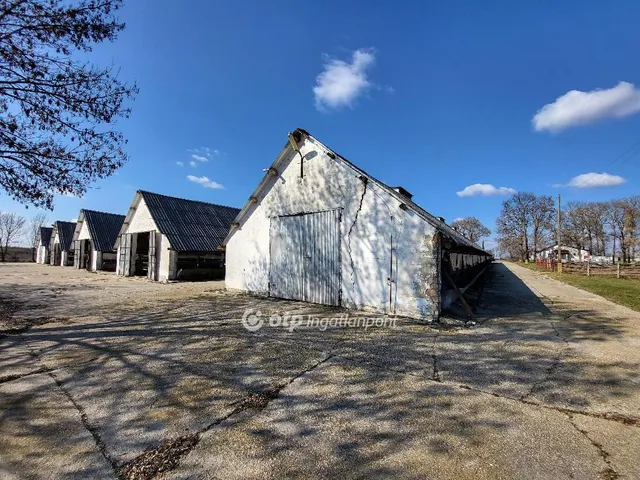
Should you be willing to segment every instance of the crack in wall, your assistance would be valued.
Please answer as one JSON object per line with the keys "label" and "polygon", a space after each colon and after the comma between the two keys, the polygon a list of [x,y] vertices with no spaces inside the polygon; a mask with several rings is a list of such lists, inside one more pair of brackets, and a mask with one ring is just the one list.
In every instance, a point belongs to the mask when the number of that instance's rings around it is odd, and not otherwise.
{"label": "crack in wall", "polygon": [[367,191],[368,182],[366,178],[362,180],[363,184],[363,189],[362,194],[360,198],[358,208],[356,211],[354,218],[347,235],[347,248],[350,260],[351,270],[351,281],[355,292],[355,263],[353,257],[351,243],[351,235],[354,228],[358,219],[361,210],[362,210],[364,198]]}

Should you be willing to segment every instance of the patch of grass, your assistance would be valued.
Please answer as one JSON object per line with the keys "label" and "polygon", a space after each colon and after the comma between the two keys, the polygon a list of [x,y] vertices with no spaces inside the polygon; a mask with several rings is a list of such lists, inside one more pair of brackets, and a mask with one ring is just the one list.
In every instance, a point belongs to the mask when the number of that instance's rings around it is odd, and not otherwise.
{"label": "patch of grass", "polygon": [[535,263],[530,263],[518,262],[517,264],[521,266],[544,274],[559,281],[569,284],[590,292],[594,293],[614,302],[640,312],[640,280],[634,279],[599,276],[594,276],[588,277],[584,275],[552,272],[537,267]]}

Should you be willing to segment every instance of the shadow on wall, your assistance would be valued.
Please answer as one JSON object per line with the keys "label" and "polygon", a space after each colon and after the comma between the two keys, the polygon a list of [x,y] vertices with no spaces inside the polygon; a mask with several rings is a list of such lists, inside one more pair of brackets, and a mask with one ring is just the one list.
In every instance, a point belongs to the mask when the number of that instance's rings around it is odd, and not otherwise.
{"label": "shadow on wall", "polygon": [[[381,312],[394,312],[398,296],[398,282],[389,282],[390,277],[397,281],[397,268],[406,268],[406,265],[398,265],[398,255],[394,254],[395,263],[391,262],[392,236],[397,239],[402,233],[402,226],[397,219],[406,213],[389,207],[390,200],[385,200],[385,194],[372,184],[363,182],[356,173],[337,164],[329,164],[321,161],[324,155],[306,155],[305,162],[304,178],[295,177],[283,178],[281,173],[275,183],[264,193],[260,204],[266,216],[299,214],[338,209],[342,209],[340,250],[341,278],[341,303],[352,308],[372,307]],[[262,271],[268,276],[271,266],[261,258],[254,258],[247,263],[248,268],[245,272],[245,283],[251,291],[253,272]],[[296,153],[280,165],[280,171],[299,172],[299,157]],[[301,282],[302,265],[291,265],[291,282]],[[319,256],[318,263],[330,262],[333,255],[317,250],[313,253]],[[293,234],[293,246],[303,245],[304,232],[300,231]],[[252,239],[246,238],[248,244]]]}

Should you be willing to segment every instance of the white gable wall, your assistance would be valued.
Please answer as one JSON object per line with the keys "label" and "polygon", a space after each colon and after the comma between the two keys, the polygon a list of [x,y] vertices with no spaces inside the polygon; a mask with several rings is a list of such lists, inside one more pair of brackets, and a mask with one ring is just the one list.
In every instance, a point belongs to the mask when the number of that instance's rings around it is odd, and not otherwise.
{"label": "white gable wall", "polygon": [[86,221],[82,221],[80,230],[78,236],[75,240],[84,240],[88,239],[91,240],[91,238],[89,230]]}
{"label": "white gable wall", "polygon": [[[158,281],[164,281],[175,279],[176,274],[175,265],[176,255],[170,251],[170,243],[167,237],[159,232],[144,199],[140,196],[140,200],[124,233],[131,233],[131,234],[156,231],[156,267],[158,270]],[[132,253],[136,250],[135,235],[132,245]],[[117,263],[119,266],[120,258],[120,247],[118,247]]]}
{"label": "white gable wall", "polygon": [[[74,236],[74,240],[84,241],[89,239],[92,250],[91,255],[91,271],[97,271],[98,257],[99,253],[95,249],[93,241],[90,234],[86,220],[83,220],[80,224],[80,230],[76,239]],[[80,253],[82,259],[85,253],[85,248],[82,243]],[[74,246],[75,249],[75,243]]]}
{"label": "white gable wall", "polygon": [[[226,248],[226,283],[228,288],[243,290],[259,294],[269,294],[270,234],[270,217],[274,216],[342,209],[341,232],[341,305],[350,308],[361,308],[422,318],[430,318],[437,313],[437,277],[435,269],[433,239],[436,229],[414,213],[399,208],[400,202],[372,182],[365,184],[354,170],[340,159],[334,160],[313,142],[306,140],[301,148],[304,159],[304,177],[300,179],[300,155],[295,154],[281,164],[274,185],[264,190],[249,214],[241,220],[241,225],[228,241]],[[390,287],[389,278],[393,280]]]}
{"label": "white gable wall", "polygon": [[[66,266],[67,263],[68,253],[67,251],[62,251],[61,254],[61,258],[60,263],[56,264],[59,266]],[[60,239],[59,237],[57,228],[54,228],[53,235],[52,233],[53,241],[53,245],[60,244]]]}

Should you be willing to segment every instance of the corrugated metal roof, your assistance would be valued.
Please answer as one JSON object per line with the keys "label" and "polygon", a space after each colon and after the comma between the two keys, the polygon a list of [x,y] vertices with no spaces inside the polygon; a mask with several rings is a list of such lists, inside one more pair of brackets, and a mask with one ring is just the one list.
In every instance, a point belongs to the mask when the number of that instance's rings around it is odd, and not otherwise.
{"label": "corrugated metal roof", "polygon": [[53,230],[53,227],[40,227],[40,241],[41,245],[46,245],[47,247],[50,243]]}
{"label": "corrugated metal roof", "polygon": [[139,191],[146,204],[159,231],[168,237],[172,249],[178,251],[191,251],[206,252],[215,251],[222,245],[223,241],[230,229],[233,221],[241,209],[221,205],[172,197],[144,191]]}
{"label": "corrugated metal roof", "polygon": [[62,251],[70,251],[72,248],[72,241],[76,225],[76,222],[56,221],[54,225],[54,230],[57,230],[60,243]]}
{"label": "corrugated metal roof", "polygon": [[95,250],[105,252],[110,252],[112,250],[125,218],[125,215],[114,214],[103,212],[82,209],[84,220],[87,224]]}

